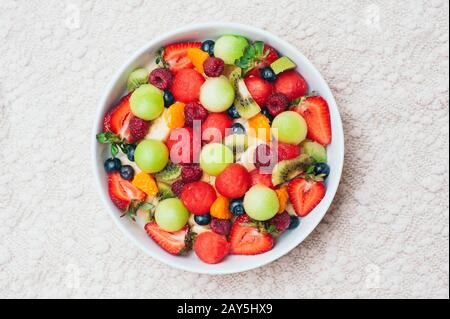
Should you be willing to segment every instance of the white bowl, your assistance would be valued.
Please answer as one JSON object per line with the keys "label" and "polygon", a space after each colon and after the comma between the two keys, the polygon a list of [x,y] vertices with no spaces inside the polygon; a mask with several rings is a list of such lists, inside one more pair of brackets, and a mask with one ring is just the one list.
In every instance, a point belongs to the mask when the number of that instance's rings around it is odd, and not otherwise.
{"label": "white bowl", "polygon": [[[210,274],[227,274],[245,271],[265,265],[283,256],[302,242],[315,228],[326,213],[336,193],[341,176],[344,157],[344,140],[342,124],[338,108],[329,87],[315,67],[292,45],[266,31],[249,26],[231,23],[206,23],[187,26],[155,38],[130,58],[111,80],[105,91],[97,110],[93,125],[91,150],[92,154],[93,170],[100,195],[112,219],[128,238],[150,256],[173,267],[192,272]],[[298,65],[298,69],[307,81],[311,90],[316,91],[328,101],[331,115],[333,140],[327,149],[331,173],[326,181],[327,189],[325,198],[307,217],[302,219],[300,226],[293,230],[285,232],[276,242],[272,250],[266,253],[254,256],[240,256],[236,255],[228,256],[222,263],[214,265],[205,264],[192,253],[188,256],[173,256],[163,250],[151,239],[147,235],[144,230],[126,218],[120,218],[121,213],[110,200],[107,187],[107,179],[102,165],[108,154],[107,148],[96,141],[95,135],[102,131],[102,123],[104,115],[119,98],[125,94],[127,77],[135,68],[151,64],[158,49],[168,44],[180,41],[214,39],[223,34],[237,34],[245,36],[253,40],[261,40],[272,46],[283,55],[289,56]]]}

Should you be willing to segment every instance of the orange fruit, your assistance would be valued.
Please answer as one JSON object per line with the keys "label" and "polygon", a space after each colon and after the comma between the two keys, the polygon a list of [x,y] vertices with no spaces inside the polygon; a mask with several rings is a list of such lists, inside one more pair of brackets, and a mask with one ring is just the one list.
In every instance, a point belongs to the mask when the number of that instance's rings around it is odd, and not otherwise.
{"label": "orange fruit", "polygon": [[149,196],[155,196],[158,192],[158,188],[156,182],[152,176],[147,173],[143,172],[139,172],[141,173],[136,174],[132,182],[132,184],[144,192]]}
{"label": "orange fruit", "polygon": [[263,140],[267,142],[270,142],[271,136],[271,130],[270,121],[266,116],[261,113],[258,113],[258,114],[248,120],[249,127],[253,129],[255,134],[257,138]]}
{"label": "orange fruit", "polygon": [[185,118],[184,113],[185,104],[180,102],[176,102],[168,108],[166,113],[165,114],[165,119],[169,128],[173,129],[177,128],[181,128],[184,127],[185,122]]}
{"label": "orange fruit", "polygon": [[218,196],[216,200],[213,203],[210,209],[210,215],[214,217],[220,219],[231,219],[233,215],[232,214],[229,209],[229,200],[226,198],[222,196]]}
{"label": "orange fruit", "polygon": [[276,190],[275,191],[278,197],[279,203],[279,209],[278,214],[279,214],[283,213],[286,209],[287,204],[289,197],[287,188],[286,186]]}
{"label": "orange fruit", "polygon": [[199,73],[203,74],[204,72],[203,64],[205,60],[209,57],[209,54],[197,48],[189,48],[187,52],[188,57],[191,61]]}

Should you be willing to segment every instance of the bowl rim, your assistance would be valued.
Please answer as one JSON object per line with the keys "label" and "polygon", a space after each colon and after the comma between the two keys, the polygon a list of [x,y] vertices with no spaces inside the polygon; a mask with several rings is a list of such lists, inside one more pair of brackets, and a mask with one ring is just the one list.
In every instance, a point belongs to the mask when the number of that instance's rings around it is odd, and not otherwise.
{"label": "bowl rim", "polygon": [[[186,25],[164,33],[152,39],[130,56],[115,73],[104,89],[102,96],[96,107],[95,115],[93,121],[91,137],[92,142],[90,148],[92,169],[97,190],[100,194],[104,205],[113,221],[126,237],[149,256],[161,262],[174,268],[194,273],[214,275],[238,273],[247,271],[261,267],[270,263],[282,257],[291,251],[305,240],[316,228],[328,211],[330,206],[334,199],[341,180],[344,162],[345,146],[344,134],[341,116],[335,99],[327,83],[311,61],[306,57],[295,47],[285,40],[265,30],[245,24],[226,22],[208,22],[206,23],[198,23]],[[158,43],[162,42],[181,33],[201,31],[206,31],[213,28],[234,29],[249,33],[264,34],[265,37],[272,39],[276,42],[280,42],[290,50],[295,52],[305,63],[310,65],[311,69],[315,77],[325,84],[324,88],[331,99],[336,109],[336,114],[331,120],[334,126],[333,131],[334,135],[339,134],[338,138],[333,137],[333,141],[339,141],[337,148],[342,150],[334,169],[336,173],[336,182],[331,189],[327,187],[328,199],[324,204],[323,213],[304,236],[300,236],[284,249],[277,252],[264,260],[251,263],[243,263],[239,269],[234,269],[226,270],[211,268],[205,268],[201,270],[185,266],[181,263],[175,263],[158,255],[153,253],[138,240],[127,227],[125,223],[121,223],[119,218],[116,218],[115,213],[109,207],[109,198],[103,186],[99,170],[104,169],[98,165],[96,157],[100,146],[96,139],[99,121],[104,115],[104,106],[112,90],[124,72],[141,56]]]}

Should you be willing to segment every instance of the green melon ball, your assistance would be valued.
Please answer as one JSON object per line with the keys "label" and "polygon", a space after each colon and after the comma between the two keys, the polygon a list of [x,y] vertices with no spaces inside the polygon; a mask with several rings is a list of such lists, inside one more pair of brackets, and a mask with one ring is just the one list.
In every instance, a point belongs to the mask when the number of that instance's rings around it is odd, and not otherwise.
{"label": "green melon ball", "polygon": [[214,47],[214,56],[220,58],[227,64],[234,64],[236,59],[238,59],[243,56],[244,49],[249,45],[247,39],[241,36],[229,35],[224,35],[217,40]]}
{"label": "green melon ball", "polygon": [[143,171],[147,173],[156,173],[164,169],[168,162],[169,158],[169,151],[167,147],[163,142],[155,140],[143,140],[136,147],[134,156],[135,158],[135,162],[139,168]]}
{"label": "green melon ball", "polygon": [[229,80],[223,76],[219,76],[221,77],[207,79],[201,88],[200,93],[200,101],[203,106],[209,111],[218,113],[226,111],[233,103],[235,98],[235,94],[234,89]]}
{"label": "green melon ball", "polygon": [[148,121],[153,120],[159,117],[162,113],[164,109],[164,103],[163,92],[154,86],[149,84],[144,84],[137,88],[132,94],[130,98],[131,111],[135,116]]}
{"label": "green melon ball", "polygon": [[200,159],[200,165],[203,170],[208,174],[212,176],[216,176],[220,174],[227,167],[234,162],[234,156],[232,151],[226,146],[222,144],[218,143],[211,143],[204,146],[201,152]]}
{"label": "green melon ball", "polygon": [[166,199],[158,203],[155,212],[155,220],[159,227],[164,230],[169,232],[173,232],[177,231],[181,229],[185,226],[188,221],[189,217],[189,212],[182,202],[182,201],[176,198],[169,198],[171,199]]}
{"label": "green melon ball", "polygon": [[307,135],[307,124],[303,117],[299,114],[295,112],[291,111],[285,111],[276,116],[272,123],[272,132],[277,140],[284,143],[292,144],[296,145],[304,141]]}
{"label": "green melon ball", "polygon": [[244,201],[244,208],[249,217],[259,221],[265,221],[270,219],[278,213],[279,207],[279,201],[277,195],[275,191],[265,186],[259,184],[254,186],[245,194]]}

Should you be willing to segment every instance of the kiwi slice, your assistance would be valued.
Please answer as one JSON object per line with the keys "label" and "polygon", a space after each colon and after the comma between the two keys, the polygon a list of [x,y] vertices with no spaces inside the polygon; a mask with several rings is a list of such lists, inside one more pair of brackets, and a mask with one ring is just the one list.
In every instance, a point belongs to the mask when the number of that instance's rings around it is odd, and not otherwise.
{"label": "kiwi slice", "polygon": [[272,182],[275,186],[289,181],[304,172],[307,167],[313,163],[313,161],[311,157],[305,154],[302,154],[296,158],[289,160],[280,161],[280,162],[276,164],[273,170],[272,175]]}
{"label": "kiwi slice", "polygon": [[260,106],[256,103],[247,88],[243,79],[236,77],[234,84],[236,95],[234,103],[236,109],[242,118],[248,119],[258,114],[261,110]]}
{"label": "kiwi slice", "polygon": [[296,68],[296,64],[286,56],[283,56],[272,63],[270,66],[275,73],[276,74],[278,74],[288,70]]}
{"label": "kiwi slice", "polygon": [[176,197],[172,190],[171,189],[170,185],[167,184],[162,182],[157,182],[158,192],[157,197],[158,195],[159,200],[162,200],[170,198],[174,198]]}
{"label": "kiwi slice", "polygon": [[171,183],[173,182],[180,177],[182,169],[181,166],[173,163],[169,163],[163,170],[155,175],[155,178],[160,182]]}
{"label": "kiwi slice", "polygon": [[313,158],[316,162],[321,163],[326,163],[327,161],[327,154],[326,150],[324,146],[316,142],[312,141],[306,141],[301,144],[302,152],[304,154],[308,155]]}
{"label": "kiwi slice", "polygon": [[241,153],[245,151],[248,147],[248,136],[244,134],[233,134],[225,137],[224,141],[224,145],[231,149],[236,153]]}
{"label": "kiwi slice", "polygon": [[236,79],[241,77],[242,71],[242,69],[234,65],[225,65],[223,73],[224,76],[228,78],[230,82],[234,85],[234,83]]}
{"label": "kiwi slice", "polygon": [[127,88],[128,92],[131,92],[135,90],[143,84],[147,84],[148,82],[149,74],[147,70],[143,68],[138,68],[132,72],[128,78],[127,83]]}

